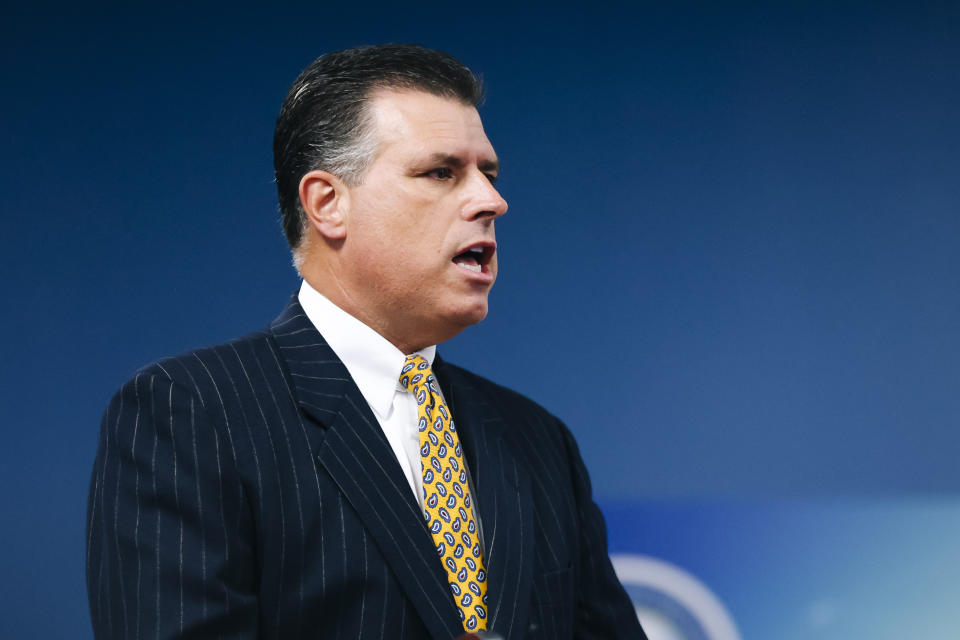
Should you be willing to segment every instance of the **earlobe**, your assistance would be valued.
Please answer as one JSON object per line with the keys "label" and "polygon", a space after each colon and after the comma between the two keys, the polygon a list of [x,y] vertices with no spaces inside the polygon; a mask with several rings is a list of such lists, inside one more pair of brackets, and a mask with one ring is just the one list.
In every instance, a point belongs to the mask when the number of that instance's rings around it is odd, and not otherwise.
{"label": "earlobe", "polygon": [[302,177],[299,186],[300,201],[307,218],[308,225],[326,238],[332,240],[340,240],[346,236],[346,220],[349,207],[349,193],[347,187],[340,179],[326,171],[315,170],[307,173]]}

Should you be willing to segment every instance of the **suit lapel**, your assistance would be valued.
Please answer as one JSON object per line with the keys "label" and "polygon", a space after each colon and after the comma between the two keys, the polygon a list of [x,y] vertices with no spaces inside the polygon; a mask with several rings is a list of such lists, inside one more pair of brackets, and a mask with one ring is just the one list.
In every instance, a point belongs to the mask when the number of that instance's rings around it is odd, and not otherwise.
{"label": "suit lapel", "polygon": [[508,639],[525,637],[532,582],[532,568],[534,564],[532,501],[529,477],[512,452],[507,431],[509,426],[502,415],[489,399],[482,396],[459,370],[446,364],[438,356],[433,367],[449,405],[462,443],[474,486],[484,542],[484,555],[488,576],[488,630],[499,632]]}
{"label": "suit lapel", "polygon": [[462,633],[460,618],[453,601],[444,569],[438,559],[420,509],[414,502],[408,483],[378,422],[345,367],[307,317],[295,296],[284,312],[270,327],[290,372],[297,402],[319,434],[311,438],[315,458],[326,470],[367,528],[406,594],[434,638],[452,638]]}

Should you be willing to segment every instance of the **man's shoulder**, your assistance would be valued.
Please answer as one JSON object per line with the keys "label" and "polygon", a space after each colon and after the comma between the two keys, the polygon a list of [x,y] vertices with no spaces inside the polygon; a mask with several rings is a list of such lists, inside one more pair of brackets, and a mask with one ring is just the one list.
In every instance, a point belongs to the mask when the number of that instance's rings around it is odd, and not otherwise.
{"label": "man's shoulder", "polygon": [[243,369],[253,361],[266,357],[272,360],[278,351],[277,336],[293,324],[304,321],[304,314],[294,293],[280,314],[265,326],[240,336],[220,343],[188,349],[174,355],[162,356],[140,367],[130,379],[154,376],[176,383],[183,383],[185,379],[195,379],[198,374],[208,377],[215,378],[234,368]]}
{"label": "man's shoulder", "polygon": [[255,331],[222,343],[190,349],[175,355],[162,357],[139,368],[131,379],[155,377],[197,393],[211,386],[218,387],[228,383],[236,386],[238,382],[251,377],[251,372],[263,370],[265,364],[269,364],[272,369],[275,365],[276,346],[268,329]]}
{"label": "man's shoulder", "polygon": [[448,379],[454,396],[468,394],[483,401],[490,402],[502,410],[507,411],[514,415],[526,415],[551,422],[560,422],[558,418],[534,400],[510,388],[444,360],[442,364],[441,375]]}

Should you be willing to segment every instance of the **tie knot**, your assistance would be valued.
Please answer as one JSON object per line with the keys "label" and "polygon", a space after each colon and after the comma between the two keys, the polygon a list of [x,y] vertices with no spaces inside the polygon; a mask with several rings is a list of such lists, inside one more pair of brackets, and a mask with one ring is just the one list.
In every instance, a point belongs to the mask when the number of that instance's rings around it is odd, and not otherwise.
{"label": "tie knot", "polygon": [[407,357],[400,375],[400,382],[404,388],[410,390],[426,383],[428,378],[433,376],[430,366],[426,359],[418,355],[412,355]]}

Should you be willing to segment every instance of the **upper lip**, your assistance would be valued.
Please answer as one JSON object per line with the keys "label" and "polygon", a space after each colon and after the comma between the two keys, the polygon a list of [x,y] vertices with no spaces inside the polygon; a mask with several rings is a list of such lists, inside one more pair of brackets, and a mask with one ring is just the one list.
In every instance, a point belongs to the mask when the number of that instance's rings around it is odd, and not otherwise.
{"label": "upper lip", "polygon": [[453,257],[455,257],[474,249],[481,249],[482,253],[480,259],[480,264],[487,264],[495,253],[497,245],[496,241],[478,241],[467,245],[457,250]]}

